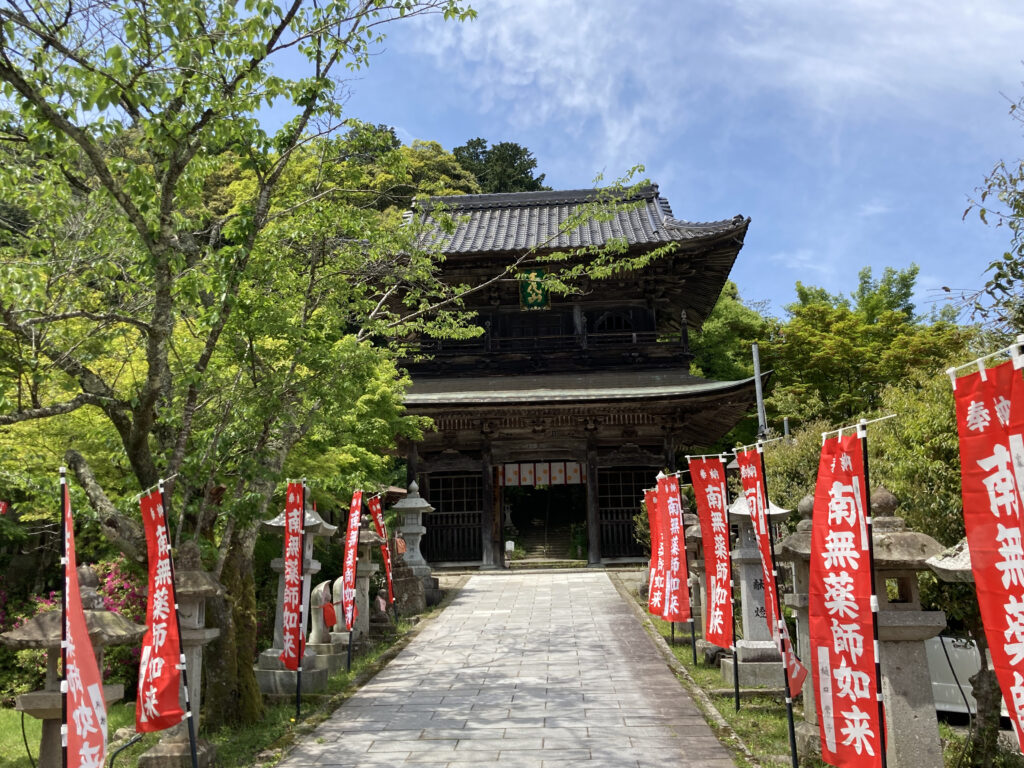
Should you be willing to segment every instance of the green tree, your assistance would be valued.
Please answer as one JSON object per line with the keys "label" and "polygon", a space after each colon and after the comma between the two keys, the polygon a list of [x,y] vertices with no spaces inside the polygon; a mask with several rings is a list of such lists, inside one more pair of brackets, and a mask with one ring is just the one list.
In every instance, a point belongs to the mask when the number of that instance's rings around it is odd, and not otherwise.
{"label": "green tree", "polygon": [[[980,290],[967,292],[960,296],[960,300],[997,331],[1009,334],[1024,333],[1024,157],[1013,161],[999,160],[970,200],[963,217],[974,211],[983,223],[1007,228],[1010,242],[1009,247],[1000,258],[991,261],[986,270],[991,276]],[[1009,116],[1024,126],[1024,96],[1009,107]],[[952,293],[950,287],[944,289]]]}
{"label": "green tree", "polygon": [[[322,5],[295,0],[283,6],[257,0],[238,5],[187,0],[52,3],[48,0],[25,0],[0,7],[0,133],[6,153],[0,176],[6,231],[0,279],[0,348],[4,357],[0,424],[19,430],[40,419],[102,415],[98,439],[61,445],[107,536],[135,559],[144,557],[140,527],[128,494],[173,475],[171,516],[203,541],[212,525],[217,569],[233,599],[216,609],[228,653],[220,670],[236,663],[236,674],[213,686],[212,713],[251,720],[259,713],[251,673],[251,557],[257,519],[265,513],[292,450],[303,438],[336,423],[339,414],[360,411],[360,443],[373,427],[393,433],[416,428],[399,420],[401,379],[370,347],[368,333],[399,334],[396,309],[422,319],[433,299],[446,300],[426,256],[412,246],[412,232],[372,241],[369,219],[351,216],[318,231],[322,240],[313,252],[282,251],[282,238],[310,233],[287,228],[297,212],[327,214],[309,203],[339,203],[336,187],[314,190],[289,174],[298,158],[307,158],[307,171],[327,172],[316,147],[305,149],[314,133],[330,130],[340,117],[333,76],[345,67],[363,67],[389,20],[431,13],[462,19],[473,14],[455,0],[363,0]],[[273,63],[296,50],[305,64],[298,77],[282,77]],[[281,129],[269,133],[255,115],[264,105],[290,117]],[[342,248],[363,254],[355,273],[334,269],[333,255]],[[342,303],[358,280],[361,325]],[[129,475],[116,477],[102,465],[114,453]],[[221,510],[211,483],[231,488]]]}
{"label": "green tree", "polygon": [[545,174],[535,175],[537,161],[530,150],[514,142],[501,142],[489,146],[485,139],[477,137],[454,149],[452,153],[459,164],[475,177],[482,193],[498,193],[528,191],[540,191],[551,189],[543,185]]}
{"label": "green tree", "polygon": [[878,409],[883,388],[917,370],[939,370],[952,353],[963,349],[973,332],[945,320],[930,322],[916,318],[910,299],[917,272],[916,265],[902,271],[887,269],[880,280],[873,279],[870,269],[861,270],[858,287],[851,300],[798,284],[798,301],[787,307],[788,319],[777,326],[763,348],[766,361],[775,371],[776,383],[768,404],[775,413],[801,420],[820,418],[843,423]]}

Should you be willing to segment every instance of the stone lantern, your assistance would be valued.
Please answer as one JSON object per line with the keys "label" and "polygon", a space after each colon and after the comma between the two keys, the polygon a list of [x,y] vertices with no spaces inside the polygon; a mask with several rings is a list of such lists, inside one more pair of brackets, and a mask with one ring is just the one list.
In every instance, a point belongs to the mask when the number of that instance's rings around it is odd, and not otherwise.
{"label": "stone lantern", "polygon": [[[286,669],[280,660],[283,644],[284,556],[273,559],[271,566],[279,575],[273,646],[260,654],[255,667],[256,678],[261,691],[270,694],[294,694],[297,673]],[[307,501],[304,518],[303,585],[303,604],[309,607],[312,577],[321,570],[321,563],[312,557],[314,537],[319,536],[329,538],[337,531],[337,527],[324,521]],[[302,691],[310,693],[326,690],[328,675],[327,667],[317,664],[315,650],[307,644],[302,660]],[[265,528],[279,533],[283,536],[285,525],[285,514],[283,510],[277,517],[262,523]],[[307,609],[304,630],[305,636],[309,638],[309,613]]]}
{"label": "stone lantern", "polygon": [[[888,764],[894,768],[941,768],[943,760],[924,641],[939,634],[947,626],[944,611],[922,611],[917,574],[928,569],[927,560],[942,551],[942,546],[928,535],[908,529],[903,519],[893,515],[898,502],[890,492],[879,485],[871,495],[872,527],[876,589],[879,603],[878,625],[882,678],[881,688],[886,711]],[[803,520],[796,533],[783,541],[783,551],[795,565],[798,594],[806,595],[809,581],[810,520]],[[798,728],[798,745],[802,752],[820,751],[819,729],[812,695],[813,678],[805,682],[805,723]],[[806,630],[802,630],[800,642],[806,642]],[[794,598],[789,604],[798,606],[800,601]]]}
{"label": "stone lantern", "polygon": [[[61,612],[56,610],[38,614],[18,628],[0,635],[0,643],[17,650],[30,649],[45,649],[48,657],[44,690],[18,695],[14,701],[17,710],[43,721],[37,768],[60,768],[62,761],[61,738],[62,703],[58,666],[61,656]],[[96,589],[99,580],[89,566],[79,566],[78,573],[86,624],[99,669],[103,669],[102,657],[105,646],[137,644],[144,635],[146,628],[104,608]],[[122,684],[103,685],[104,701],[108,706],[124,697],[124,688]]]}
{"label": "stone lantern", "polygon": [[[223,594],[223,588],[212,575],[202,570],[198,546],[193,542],[186,542],[175,557],[175,593],[186,661],[193,726],[197,739],[196,747],[197,764],[203,768],[212,764],[215,756],[215,746],[198,737],[200,725],[203,647],[219,636],[219,628],[205,628],[205,615],[206,599]],[[139,757],[140,768],[190,768],[192,764],[187,724],[182,723],[164,731],[158,744]]]}
{"label": "stone lantern", "polygon": [[409,484],[408,494],[390,509],[400,514],[398,530],[405,543],[406,549],[402,558],[404,565],[410,569],[414,575],[422,581],[427,605],[436,604],[441,599],[437,579],[431,576],[431,569],[420,551],[420,542],[426,530],[423,521],[423,516],[435,510],[420,495],[416,481]]}
{"label": "stone lantern", "polygon": [[[691,612],[693,621],[698,634],[702,636],[704,624],[703,607],[706,602],[706,588],[704,555],[701,532],[701,528],[698,516],[689,511],[689,503],[686,496],[681,496],[683,519],[684,536],[688,569],[688,577],[691,599]],[[704,640],[697,640],[699,649]]]}
{"label": "stone lantern", "polygon": [[[723,677],[728,684],[733,684],[734,664],[739,666],[740,684],[744,686],[763,686],[782,687],[783,673],[780,654],[769,630],[765,615],[763,569],[747,502],[744,494],[739,494],[729,507],[728,520],[738,526],[738,537],[732,552],[734,579],[740,584],[742,636],[736,643],[737,659],[723,659],[721,665]],[[769,502],[769,524],[774,525],[785,520],[791,512]]]}

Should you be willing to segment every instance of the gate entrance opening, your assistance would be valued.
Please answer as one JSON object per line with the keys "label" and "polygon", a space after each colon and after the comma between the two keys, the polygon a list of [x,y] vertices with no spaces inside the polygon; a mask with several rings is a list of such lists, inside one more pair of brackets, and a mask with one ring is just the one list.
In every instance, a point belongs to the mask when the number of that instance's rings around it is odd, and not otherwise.
{"label": "gate entrance opening", "polygon": [[528,486],[506,486],[502,488],[502,516],[505,538],[516,541],[517,549],[525,551],[525,559],[561,560],[566,559],[581,560],[587,558],[586,505],[586,486],[581,484],[571,485]]}

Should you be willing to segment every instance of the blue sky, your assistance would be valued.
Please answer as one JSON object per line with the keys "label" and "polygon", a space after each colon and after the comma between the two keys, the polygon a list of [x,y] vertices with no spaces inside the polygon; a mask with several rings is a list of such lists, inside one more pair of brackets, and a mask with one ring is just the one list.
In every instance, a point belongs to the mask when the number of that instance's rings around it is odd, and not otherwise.
{"label": "blue sky", "polygon": [[1008,117],[1009,100],[1024,96],[1024,10],[1013,0],[937,4],[923,0],[855,0],[831,2],[748,0],[477,0],[478,19],[466,24],[444,23],[437,17],[407,20],[388,28],[388,40],[369,68],[350,79],[347,115],[394,126],[402,140],[431,139],[450,149],[474,137],[518,142],[533,151],[553,188],[590,187],[598,173],[611,180],[639,163],[668,199],[677,218],[700,221],[750,215],[752,225],[733,274],[746,301],[767,301],[774,314],[793,299],[797,279],[836,292],[852,292],[861,267],[920,265],[919,309],[939,297],[941,285],[968,289],[984,283],[983,268],[1007,248],[1008,232],[962,217],[969,196],[997,161],[1020,158],[1023,127]]}

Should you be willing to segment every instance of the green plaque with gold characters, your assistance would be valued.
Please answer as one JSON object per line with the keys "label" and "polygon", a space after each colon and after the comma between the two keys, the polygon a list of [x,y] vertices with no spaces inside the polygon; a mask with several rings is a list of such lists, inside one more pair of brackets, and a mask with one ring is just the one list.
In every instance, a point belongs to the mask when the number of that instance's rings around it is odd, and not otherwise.
{"label": "green plaque with gold characters", "polygon": [[532,269],[523,273],[520,279],[520,298],[521,308],[525,310],[541,310],[550,308],[550,294],[544,283],[545,272],[540,269]]}

